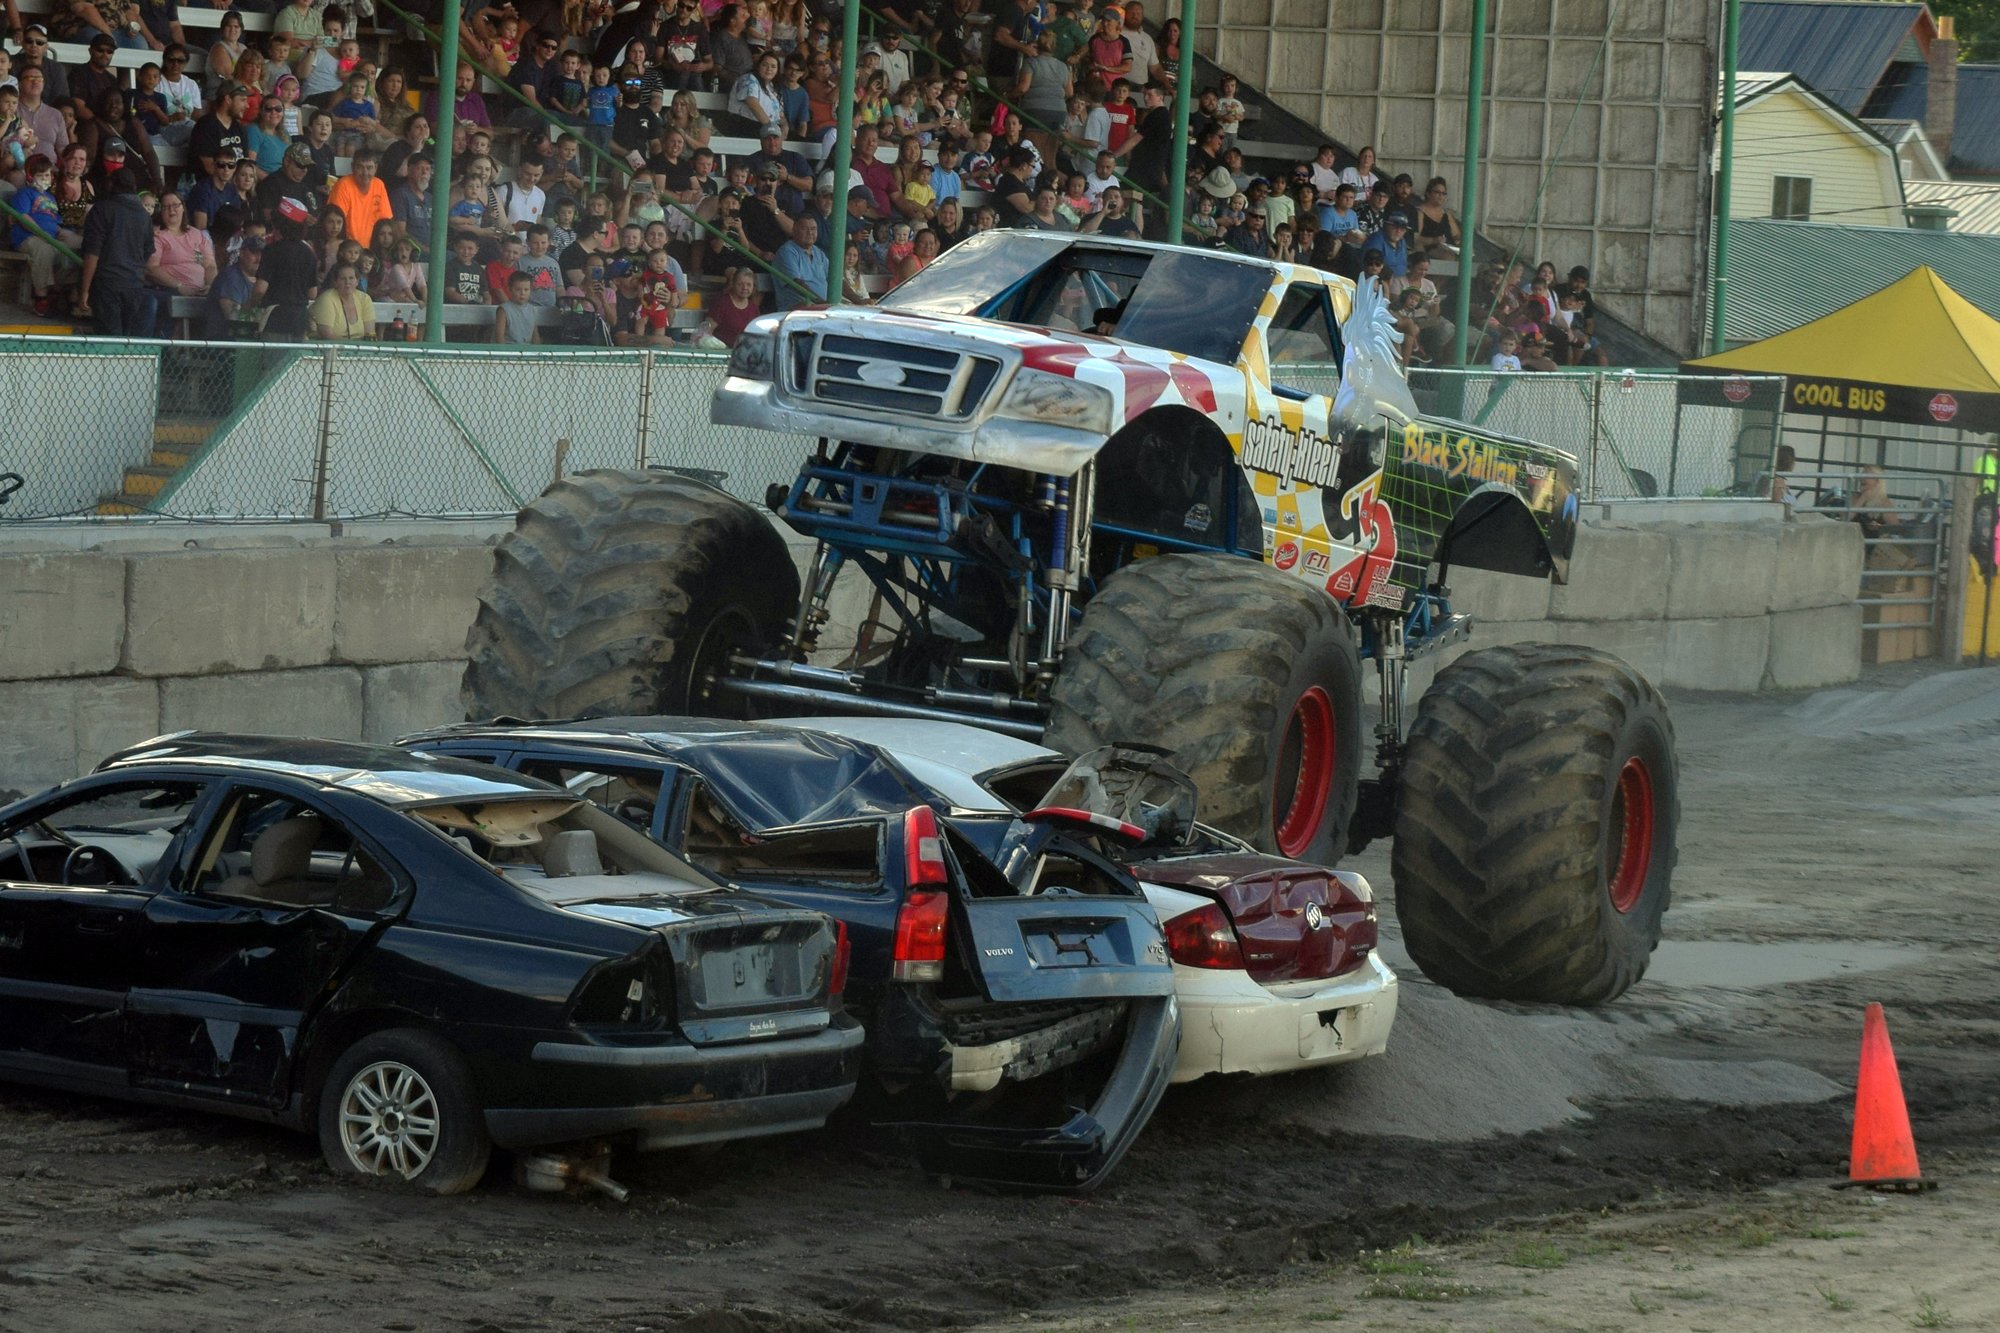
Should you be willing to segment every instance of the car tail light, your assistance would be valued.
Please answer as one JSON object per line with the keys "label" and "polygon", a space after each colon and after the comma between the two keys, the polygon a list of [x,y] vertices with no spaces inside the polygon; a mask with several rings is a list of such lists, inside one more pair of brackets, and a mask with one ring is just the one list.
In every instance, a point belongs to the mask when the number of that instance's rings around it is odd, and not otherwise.
{"label": "car tail light", "polygon": [[850,938],[844,921],[834,920],[836,939],[828,990],[831,998],[843,996],[848,977],[851,954]]}
{"label": "car tail light", "polygon": [[1241,970],[1245,964],[1235,931],[1227,915],[1218,904],[1209,904],[1171,919],[1163,926],[1169,953],[1175,963],[1196,968]]}
{"label": "car tail light", "polygon": [[906,813],[904,820],[905,886],[911,890],[927,885],[942,885],[950,882],[935,814],[929,806],[916,806]]}
{"label": "car tail light", "polygon": [[920,889],[909,892],[899,910],[896,923],[892,976],[897,981],[932,982],[942,980],[949,895],[941,891]]}

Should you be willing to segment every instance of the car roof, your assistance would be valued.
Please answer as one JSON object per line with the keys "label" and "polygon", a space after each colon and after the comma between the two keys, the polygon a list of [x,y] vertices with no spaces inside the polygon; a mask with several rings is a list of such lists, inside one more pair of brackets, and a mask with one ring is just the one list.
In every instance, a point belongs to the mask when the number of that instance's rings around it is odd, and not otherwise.
{"label": "car roof", "polygon": [[157,765],[190,766],[296,779],[324,788],[353,792],[395,808],[516,799],[542,799],[569,794],[546,782],[475,761],[415,752],[392,745],[268,735],[190,732],[161,736],[114,754],[98,765],[98,772],[137,770]]}
{"label": "car roof", "polygon": [[[979,774],[1055,753],[1032,743],[966,724],[889,718],[815,717],[746,722],[676,716],[648,716],[523,723],[503,721],[454,725],[405,737],[402,743],[493,738],[575,745],[681,761],[712,777],[732,778],[732,804],[763,806],[739,812],[766,820],[768,826],[814,822],[860,814],[897,812],[935,795],[957,810],[999,813],[1011,809],[978,781]],[[771,780],[774,762],[789,768],[784,785]],[[805,792],[795,785],[809,773],[821,790]]]}

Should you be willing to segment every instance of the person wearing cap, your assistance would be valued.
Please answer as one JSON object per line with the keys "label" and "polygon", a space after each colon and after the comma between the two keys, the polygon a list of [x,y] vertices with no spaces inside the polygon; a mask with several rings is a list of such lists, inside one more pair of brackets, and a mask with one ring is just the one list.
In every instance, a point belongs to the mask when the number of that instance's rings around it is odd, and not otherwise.
{"label": "person wearing cap", "polygon": [[802,156],[785,148],[782,132],[777,126],[766,125],[759,136],[759,151],[746,159],[751,168],[753,178],[767,167],[774,166],[779,170],[778,204],[787,214],[795,216],[805,207],[807,195],[814,187],[810,166]]}
{"label": "person wearing cap", "polygon": [[252,301],[264,251],[264,242],[254,238],[245,240],[238,250],[233,262],[220,272],[211,286],[204,306],[203,337],[212,340],[235,340],[254,338],[256,331]]}
{"label": "person wearing cap", "polygon": [[1107,95],[1118,82],[1134,77],[1135,65],[1130,46],[1123,34],[1123,14],[1115,5],[1108,5],[1098,12],[1096,31],[1088,45],[1085,60],[1081,71],[1086,77],[1086,86]]}
{"label": "person wearing cap", "polygon": [[105,193],[84,219],[80,250],[83,256],[80,297],[74,313],[94,317],[100,335],[146,337],[153,333],[152,302],[145,292],[146,270],[155,249],[154,227],[136,194],[136,182],[130,170],[119,169],[108,176]]}
{"label": "person wearing cap", "polygon": [[1385,212],[1380,230],[1368,236],[1364,243],[1367,250],[1381,252],[1385,276],[1398,279],[1406,275],[1410,251],[1410,219],[1406,213],[1393,208]]}
{"label": "person wearing cap", "polygon": [[[314,161],[311,149],[303,143],[294,142],[285,151],[280,169],[261,182],[255,199],[259,212],[275,227],[281,202],[288,198],[298,201],[310,216],[316,216],[323,210],[324,198],[314,174]],[[427,230],[421,239],[428,240]]]}
{"label": "person wearing cap", "polygon": [[1357,224],[1365,236],[1381,230],[1388,211],[1389,187],[1387,181],[1378,181],[1372,186],[1368,187],[1365,196],[1357,190],[1356,205]]}
{"label": "person wearing cap", "polygon": [[230,81],[222,85],[209,112],[198,121],[190,136],[188,147],[204,174],[211,172],[218,155],[227,149],[239,158],[247,146],[247,131],[243,122],[251,91],[241,83]]}
{"label": "person wearing cap", "polygon": [[752,194],[742,202],[741,213],[744,240],[759,256],[768,259],[797,234],[797,222],[783,209],[778,198],[778,191],[783,180],[783,169],[775,163],[765,162],[754,173]]}
{"label": "person wearing cap", "polygon": [[1253,258],[1270,259],[1269,231],[1263,203],[1257,203],[1248,209],[1242,222],[1232,228],[1224,235],[1224,242],[1230,248]]}
{"label": "person wearing cap", "polygon": [[234,188],[233,180],[240,157],[233,149],[220,152],[211,161],[207,176],[195,184],[188,194],[189,225],[206,231],[223,209],[232,205],[241,206],[244,202]]}
{"label": "person wearing cap", "polygon": [[99,32],[91,38],[87,63],[71,72],[69,81],[73,112],[80,123],[94,118],[105,91],[122,87],[121,77],[111,64],[118,46],[111,36]]}
{"label": "person wearing cap", "polygon": [[44,80],[43,97],[57,107],[66,104],[70,97],[67,72],[59,61],[49,58],[50,38],[46,27],[39,23],[30,23],[21,31],[20,48],[15,55],[14,76],[18,82],[28,68],[41,70]]}
{"label": "person wearing cap", "polygon": [[1196,186],[1199,191],[1215,200],[1218,211],[1236,194],[1236,183],[1227,168],[1218,164],[1201,177]]}

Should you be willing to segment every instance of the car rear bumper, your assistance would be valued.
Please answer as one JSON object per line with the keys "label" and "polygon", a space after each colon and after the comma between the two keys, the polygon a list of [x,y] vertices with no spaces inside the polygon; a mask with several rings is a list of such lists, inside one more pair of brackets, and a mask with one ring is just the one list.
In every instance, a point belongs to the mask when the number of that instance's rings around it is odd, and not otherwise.
{"label": "car rear bumper", "polygon": [[600,1137],[631,1138],[642,1151],[814,1129],[854,1094],[865,1033],[850,1020],[806,1037],[714,1047],[679,1044],[639,1047],[548,1041],[536,1043],[529,1058],[545,1077],[561,1081],[566,1105],[492,1108],[484,1112],[489,1134],[501,1147],[518,1148]]}
{"label": "car rear bumper", "polygon": [[1183,1032],[1173,1081],[1179,1083],[1218,1073],[1268,1074],[1341,1063],[1384,1053],[1397,1008],[1398,980],[1381,957],[1371,954],[1359,970],[1325,982],[1263,986],[1241,971],[1222,971],[1176,966],[1177,988],[1183,1011]]}
{"label": "car rear bumper", "polygon": [[1041,1192],[1086,1193],[1101,1184],[1136,1140],[1171,1080],[1180,1032],[1178,1001],[1169,997],[1131,1001],[1124,1039],[1116,1064],[1093,1105],[1059,1126],[1035,1127],[945,1123],[903,1125],[914,1136],[923,1168],[952,1178]]}

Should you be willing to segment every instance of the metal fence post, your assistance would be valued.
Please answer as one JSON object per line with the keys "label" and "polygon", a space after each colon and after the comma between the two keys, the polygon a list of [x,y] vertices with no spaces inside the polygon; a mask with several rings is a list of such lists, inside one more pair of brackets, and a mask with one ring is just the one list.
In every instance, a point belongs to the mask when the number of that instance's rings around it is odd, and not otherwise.
{"label": "metal fence post", "polygon": [[1604,370],[1598,369],[1591,372],[1592,390],[1589,436],[1590,440],[1590,471],[1585,498],[1594,501],[1601,495],[1600,468],[1601,443],[1603,438],[1602,419]]}
{"label": "metal fence post", "polygon": [[321,353],[320,414],[316,455],[312,485],[312,519],[321,522],[326,516],[335,389],[337,344],[329,343]]}
{"label": "metal fence post", "polygon": [[640,379],[636,436],[636,451],[635,466],[643,470],[648,464],[650,444],[652,405],[652,388],[655,353],[652,349],[647,349],[641,353]]}

